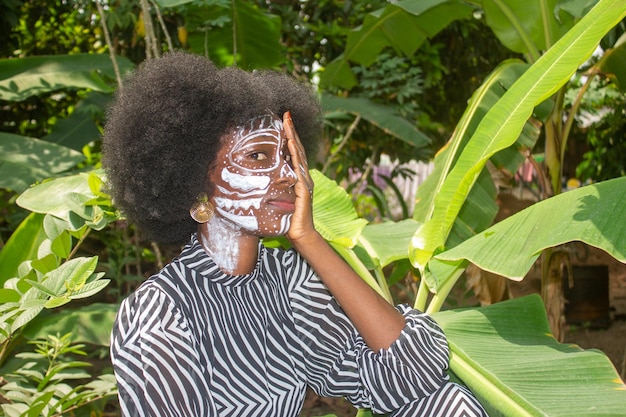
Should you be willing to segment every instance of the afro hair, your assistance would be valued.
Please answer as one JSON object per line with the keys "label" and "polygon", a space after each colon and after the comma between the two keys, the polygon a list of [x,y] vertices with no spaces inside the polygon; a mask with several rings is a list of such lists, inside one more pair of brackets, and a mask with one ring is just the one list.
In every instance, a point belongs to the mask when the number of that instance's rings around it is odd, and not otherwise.
{"label": "afro hair", "polygon": [[146,61],[124,80],[108,110],[103,137],[103,155],[102,159],[114,204],[138,227],[144,238],[164,244],[185,244],[198,225],[189,215],[189,209],[202,192],[212,193],[212,185],[206,180],[221,145],[220,139],[229,129],[242,124],[256,116],[272,112],[278,115],[290,111],[301,140],[310,155],[321,134],[321,112],[317,95],[310,85],[298,82],[284,74],[270,71],[249,72],[233,67],[218,68],[204,57],[184,52],[171,52],[159,58]]}

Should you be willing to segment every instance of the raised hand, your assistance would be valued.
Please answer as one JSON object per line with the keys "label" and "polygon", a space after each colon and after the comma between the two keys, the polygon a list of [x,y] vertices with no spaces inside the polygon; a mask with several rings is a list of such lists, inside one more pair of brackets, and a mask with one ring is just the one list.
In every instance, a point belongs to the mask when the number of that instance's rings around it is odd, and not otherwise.
{"label": "raised hand", "polygon": [[286,236],[295,245],[301,241],[305,236],[315,231],[313,223],[312,206],[312,200],[314,184],[309,172],[305,151],[303,146],[296,131],[289,111],[283,115],[283,123],[290,153],[292,165],[298,179],[294,187],[296,196],[295,211],[291,221],[291,226]]}

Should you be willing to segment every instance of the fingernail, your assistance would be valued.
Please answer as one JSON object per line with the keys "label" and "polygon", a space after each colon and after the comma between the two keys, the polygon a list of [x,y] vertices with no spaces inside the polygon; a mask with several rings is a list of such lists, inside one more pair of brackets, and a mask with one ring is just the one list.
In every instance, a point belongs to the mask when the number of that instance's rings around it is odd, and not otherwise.
{"label": "fingernail", "polygon": [[285,113],[285,117],[286,121],[287,121],[291,124],[293,124],[291,115],[290,111],[288,111]]}

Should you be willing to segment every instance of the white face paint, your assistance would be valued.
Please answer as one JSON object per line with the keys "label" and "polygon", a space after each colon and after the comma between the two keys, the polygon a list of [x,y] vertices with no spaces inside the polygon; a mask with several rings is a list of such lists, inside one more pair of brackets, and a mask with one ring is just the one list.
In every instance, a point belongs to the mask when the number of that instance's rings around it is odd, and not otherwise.
{"label": "white face paint", "polygon": [[200,228],[200,240],[204,248],[221,270],[232,275],[238,266],[240,251],[237,243],[237,239],[241,232],[239,227],[232,223],[216,216],[209,223],[207,228]]}
{"label": "white face paint", "polygon": [[217,155],[217,165],[209,172],[210,180],[215,187],[211,200],[216,209],[214,217],[199,228],[199,237],[202,245],[221,270],[227,273],[247,273],[249,265],[243,257],[247,252],[240,253],[241,246],[250,236],[257,237],[285,235],[289,229],[291,220],[295,209],[295,192],[293,187],[297,181],[297,177],[291,165],[286,136],[281,119],[274,115],[265,115],[253,119],[222,138],[222,145]]}
{"label": "white face paint", "polygon": [[218,161],[222,161],[214,171],[212,178],[216,188],[212,199],[219,215],[246,230],[260,236],[272,236],[285,234],[289,230],[291,218],[294,210],[295,194],[292,187],[298,179],[290,164],[290,157],[282,121],[276,115],[265,115],[253,119],[243,126],[238,127],[226,138],[222,149],[218,154]]}

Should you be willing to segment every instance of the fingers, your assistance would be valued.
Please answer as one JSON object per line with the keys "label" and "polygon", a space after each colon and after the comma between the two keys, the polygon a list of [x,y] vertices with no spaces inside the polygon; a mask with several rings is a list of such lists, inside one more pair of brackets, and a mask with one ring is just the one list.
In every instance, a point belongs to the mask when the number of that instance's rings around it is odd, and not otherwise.
{"label": "fingers", "polygon": [[283,117],[283,122],[288,142],[288,147],[291,154],[292,164],[298,178],[307,188],[310,195],[312,195],[313,189],[313,182],[309,172],[307,160],[304,148],[295,129],[290,112],[286,112]]}

